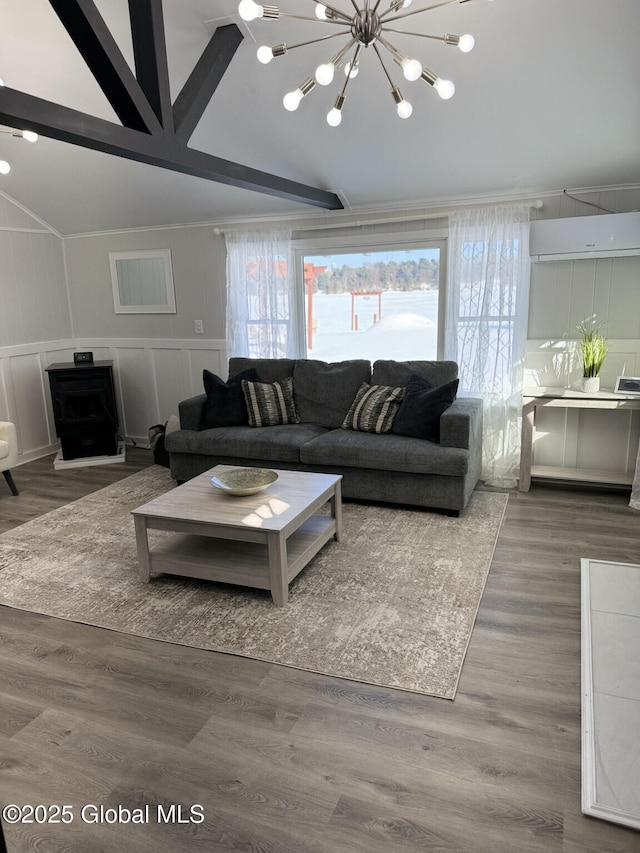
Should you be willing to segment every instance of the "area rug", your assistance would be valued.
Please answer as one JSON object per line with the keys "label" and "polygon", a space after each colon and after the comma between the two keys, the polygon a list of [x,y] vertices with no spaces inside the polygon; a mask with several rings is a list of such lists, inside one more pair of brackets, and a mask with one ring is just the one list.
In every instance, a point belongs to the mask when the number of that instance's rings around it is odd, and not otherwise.
{"label": "area rug", "polygon": [[0,604],[143,637],[232,654],[367,683],[453,699],[508,498],[503,493],[475,492],[465,513],[459,519],[428,511],[345,502],[344,534],[340,542],[330,541],[291,584],[287,607],[274,607],[269,592],[162,575],[143,585],[138,578],[134,525],[130,511],[175,486],[166,469],[155,465],[0,536]]}

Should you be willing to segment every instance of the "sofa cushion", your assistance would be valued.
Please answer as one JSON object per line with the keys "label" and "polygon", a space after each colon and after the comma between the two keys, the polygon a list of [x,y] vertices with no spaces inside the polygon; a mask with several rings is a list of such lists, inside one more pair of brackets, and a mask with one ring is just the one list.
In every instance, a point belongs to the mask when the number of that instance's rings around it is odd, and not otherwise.
{"label": "sofa cushion", "polygon": [[248,358],[242,357],[232,357],[229,362],[229,378],[234,378],[243,371],[249,369],[255,369],[258,377],[258,381],[265,383],[272,383],[284,379],[293,375],[295,360],[290,359]]}
{"label": "sofa cushion", "polygon": [[458,365],[452,361],[408,361],[378,360],[374,362],[371,383],[376,384],[396,386],[406,386],[412,375],[416,375],[430,383],[434,387],[442,385],[453,380],[458,377]]}
{"label": "sofa cushion", "polygon": [[247,407],[249,424],[253,427],[263,427],[297,423],[299,422],[295,407],[293,395],[293,377],[288,377],[278,382],[270,383],[253,382],[242,380],[241,383]]}
{"label": "sofa cushion", "polygon": [[336,429],[341,426],[348,411],[361,384],[370,380],[371,364],[366,360],[350,360],[332,363],[316,360],[301,359],[295,363],[293,375],[295,405],[301,422],[309,422]]}
{"label": "sofa cushion", "polygon": [[377,433],[381,434],[390,432],[404,394],[404,389],[400,387],[373,385],[362,383],[342,424],[343,429]]}
{"label": "sofa cushion", "polygon": [[434,388],[425,380],[413,375],[406,386],[404,397],[392,426],[392,432],[399,434],[436,442],[440,442],[440,417],[451,405],[455,399],[459,381],[456,379]]}
{"label": "sofa cushion", "polygon": [[0,459],[6,458],[9,454],[9,443],[3,440],[0,440]]}
{"label": "sofa cushion", "polygon": [[248,425],[248,415],[246,403],[241,383],[242,378],[249,381],[257,381],[258,377],[255,369],[246,370],[227,382],[205,368],[203,374],[203,382],[206,398],[202,411],[200,428],[205,429],[236,425]]}
{"label": "sofa cushion", "polygon": [[[276,468],[278,463],[299,463],[301,446],[327,432],[325,428],[311,424],[291,424],[259,429],[247,426],[226,427],[202,431],[184,430],[173,433],[166,438],[167,449],[174,454],[209,455],[213,458],[258,459],[271,462]],[[212,467],[216,462],[212,460]]]}
{"label": "sofa cushion", "polygon": [[[419,439],[391,434],[384,435],[339,429],[330,431],[300,446],[300,460],[305,466],[347,467],[460,477],[465,475],[468,469],[469,451],[459,448],[446,447]],[[411,502],[408,494],[406,502]]]}

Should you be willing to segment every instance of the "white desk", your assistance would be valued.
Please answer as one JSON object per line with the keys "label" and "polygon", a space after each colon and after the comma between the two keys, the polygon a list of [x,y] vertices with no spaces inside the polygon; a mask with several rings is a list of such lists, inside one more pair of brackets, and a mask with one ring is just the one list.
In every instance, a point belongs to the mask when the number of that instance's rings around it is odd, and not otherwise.
{"label": "white desk", "polygon": [[587,393],[572,389],[536,387],[524,389],[523,396],[522,427],[519,490],[525,492],[529,490],[532,476],[605,484],[626,485],[632,486],[633,472],[619,472],[593,469],[533,466],[533,451],[535,439],[535,411],[540,407],[580,408],[584,409],[625,410],[640,409],[640,396],[616,394],[612,392],[602,391],[595,393]]}

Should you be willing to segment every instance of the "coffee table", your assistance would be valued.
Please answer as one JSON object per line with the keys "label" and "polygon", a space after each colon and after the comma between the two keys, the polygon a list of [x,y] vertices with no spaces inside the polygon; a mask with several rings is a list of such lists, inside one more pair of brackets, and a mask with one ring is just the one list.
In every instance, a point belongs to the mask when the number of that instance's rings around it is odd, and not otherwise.
{"label": "coffee table", "polygon": [[[239,466],[219,465],[133,510],[140,575],[142,582],[149,582],[153,573],[166,573],[270,590],[275,605],[286,606],[289,584],[330,539],[340,540],[342,525],[340,475],[278,470],[278,479],[262,492],[247,496],[231,496],[211,486],[211,477]],[[175,534],[149,548],[148,529],[170,531]],[[329,513],[317,512],[328,505]]]}

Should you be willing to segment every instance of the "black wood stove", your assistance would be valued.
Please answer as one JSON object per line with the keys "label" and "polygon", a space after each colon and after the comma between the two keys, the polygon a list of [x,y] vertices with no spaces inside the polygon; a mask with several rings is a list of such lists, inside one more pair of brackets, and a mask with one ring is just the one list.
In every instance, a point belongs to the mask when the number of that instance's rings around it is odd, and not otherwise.
{"label": "black wood stove", "polygon": [[57,435],[61,442],[63,460],[102,455],[116,455],[118,449],[117,432],[118,422],[112,365],[112,361],[98,361],[94,363],[83,364],[63,363],[52,364],[47,367]]}

